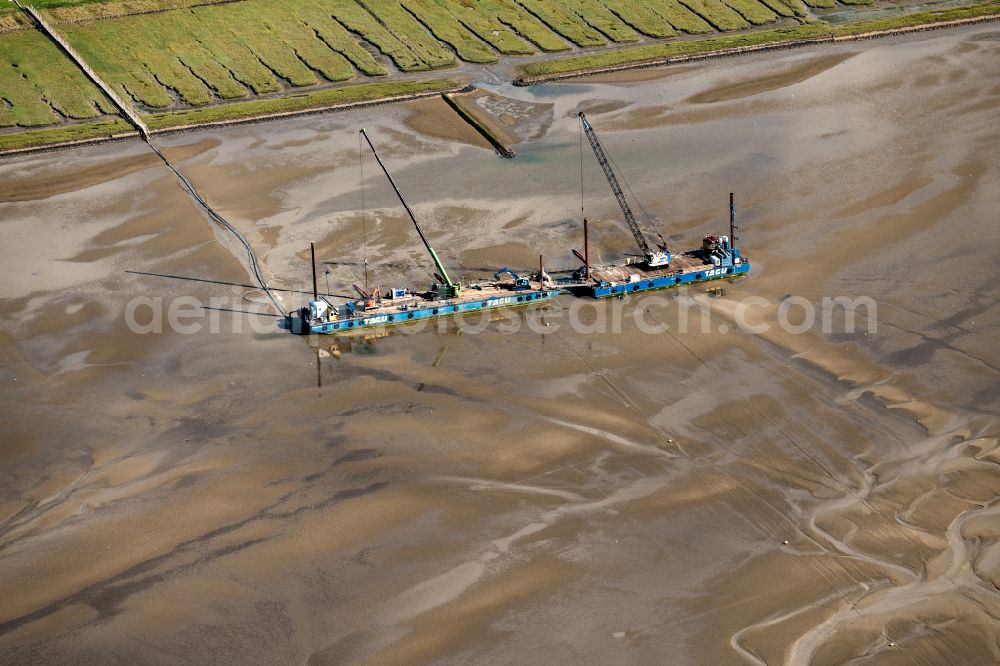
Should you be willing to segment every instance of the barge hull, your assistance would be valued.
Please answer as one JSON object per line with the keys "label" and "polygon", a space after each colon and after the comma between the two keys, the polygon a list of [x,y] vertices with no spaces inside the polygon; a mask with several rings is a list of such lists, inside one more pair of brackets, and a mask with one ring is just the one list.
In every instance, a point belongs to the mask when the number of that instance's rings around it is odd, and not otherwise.
{"label": "barge hull", "polygon": [[635,282],[615,283],[604,285],[591,285],[585,288],[585,294],[598,298],[608,298],[626,294],[663,289],[713,280],[733,278],[746,273],[750,270],[750,262],[744,262],[738,265],[719,267],[707,267],[703,270],[663,275],[648,276]]}
{"label": "barge hull", "polygon": [[561,288],[524,291],[502,296],[491,296],[480,299],[456,302],[443,302],[406,310],[394,309],[391,313],[379,312],[370,313],[351,318],[310,324],[310,332],[316,334],[333,334],[384,326],[391,326],[448,316],[513,307],[525,306],[550,300],[563,292]]}

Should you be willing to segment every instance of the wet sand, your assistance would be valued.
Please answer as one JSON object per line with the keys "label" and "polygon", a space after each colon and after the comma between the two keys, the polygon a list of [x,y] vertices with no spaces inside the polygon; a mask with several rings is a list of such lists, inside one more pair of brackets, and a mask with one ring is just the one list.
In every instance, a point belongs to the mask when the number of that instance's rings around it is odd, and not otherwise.
{"label": "wet sand", "polygon": [[[3,280],[0,301],[0,661],[14,663],[238,661],[249,663],[581,662],[618,663],[995,663],[1000,639],[1000,417],[1000,296],[995,204],[1000,187],[999,28],[970,29],[703,63],[658,79],[577,81],[526,88],[486,84],[493,109],[537,109],[508,116],[518,158],[503,161],[436,113],[436,100],[164,137],[158,141],[210,201],[254,242],[286,307],[300,306],[311,288],[305,250],[317,241],[321,289],[343,294],[365,279],[360,259],[366,246],[373,284],[426,284],[430,265],[369,154],[362,205],[356,129],[369,130],[447,267],[465,278],[487,275],[499,265],[573,267],[571,248],[580,247],[580,138],[574,110],[585,109],[618,167],[673,247],[689,247],[726,224],[726,194],[735,191],[751,275],[709,296],[706,287],[584,307],[576,331],[569,324],[572,299],[475,328],[454,321],[367,338],[309,340],[286,335],[269,316],[244,314],[261,302],[232,243],[211,225],[142,146],[128,142],[2,161]],[[877,303],[877,331],[860,314],[856,330],[746,333],[735,326],[747,299],[749,321],[775,323],[781,302],[796,296],[818,304],[824,296],[869,297]],[[584,152],[584,202],[596,255],[609,259],[633,250],[598,167]],[[139,335],[126,327],[125,312],[136,296],[171,304],[184,297],[197,331]],[[680,332],[684,305],[711,312],[708,328]],[[671,326],[666,333],[644,333],[635,318]],[[618,317],[618,332],[585,331]]]}

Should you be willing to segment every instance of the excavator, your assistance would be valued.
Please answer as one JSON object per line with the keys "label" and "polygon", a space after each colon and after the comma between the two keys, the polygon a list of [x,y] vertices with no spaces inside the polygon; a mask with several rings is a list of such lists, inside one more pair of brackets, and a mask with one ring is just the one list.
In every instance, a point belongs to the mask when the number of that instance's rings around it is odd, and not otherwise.
{"label": "excavator", "polygon": [[513,290],[517,291],[526,290],[530,288],[529,278],[520,276],[508,267],[503,267],[494,274],[494,280],[499,282],[501,275],[508,274],[514,279]]}
{"label": "excavator", "polygon": [[656,249],[651,246],[643,232],[630,208],[602,146],[584,113],[580,111],[579,116],[582,126],[599,164],[602,168],[614,195],[621,209],[628,227],[632,233],[639,248],[643,255],[646,265],[650,268],[667,267],[672,259],[669,249],[660,236],[661,243],[655,245]]}

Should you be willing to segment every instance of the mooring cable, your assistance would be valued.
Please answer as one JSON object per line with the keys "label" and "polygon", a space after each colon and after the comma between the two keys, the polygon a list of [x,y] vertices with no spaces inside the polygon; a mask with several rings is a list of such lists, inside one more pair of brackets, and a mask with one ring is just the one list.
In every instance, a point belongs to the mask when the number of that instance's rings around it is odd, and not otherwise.
{"label": "mooring cable", "polygon": [[[563,336],[556,329],[551,333],[584,364],[594,376],[598,378],[631,409],[638,414],[649,429],[664,442],[672,446],[684,456],[688,456],[687,452],[680,443],[674,441],[661,427],[654,423],[653,417],[649,414],[633,399],[629,393],[610,378],[606,372],[602,372],[595,366]],[[559,308],[560,312],[566,312],[566,308],[554,299],[550,302]]]}
{"label": "mooring cable", "polygon": [[141,138],[150,148],[179,179],[192,198],[206,211],[210,218],[230,232],[247,250],[251,273],[261,289],[268,297],[274,307],[282,316],[287,317],[288,313],[283,309],[269,289],[262,273],[257,257],[250,244],[238,230],[214,210],[198,193],[191,182],[175,167],[151,141],[148,129],[134,108],[115,94],[112,88],[97,75],[72,48],[41,16],[32,6],[23,6],[15,0],[17,6],[28,14],[32,22],[59,48],[66,52],[81,70],[108,98],[126,120],[135,126]]}
{"label": "mooring cable", "polygon": [[268,297],[273,306],[282,316],[287,317],[288,313],[278,302],[272,293],[265,280],[256,254],[247,239],[230,223],[212,208],[198,192],[188,178],[181,173],[147,137],[144,141],[151,149],[177,177],[189,194],[206,212],[212,220],[230,232],[241,244],[246,249],[251,273],[260,288]]}

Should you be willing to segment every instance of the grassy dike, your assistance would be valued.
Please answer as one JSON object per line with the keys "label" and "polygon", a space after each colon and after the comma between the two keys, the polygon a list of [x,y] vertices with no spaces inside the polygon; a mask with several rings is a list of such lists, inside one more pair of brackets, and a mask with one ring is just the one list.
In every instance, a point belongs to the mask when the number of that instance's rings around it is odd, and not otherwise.
{"label": "grassy dike", "polygon": [[[291,115],[319,112],[336,108],[437,94],[460,89],[464,84],[447,78],[430,80],[390,82],[356,85],[313,91],[286,96],[223,104],[180,111],[144,114],[142,118],[152,132],[163,132],[216,124],[226,124]],[[81,123],[35,130],[0,134],[0,152],[16,152],[58,145],[72,145],[80,142],[107,139],[120,135],[129,136],[135,134],[134,128],[123,119],[112,119],[103,122]]]}
{"label": "grassy dike", "polygon": [[110,120],[88,123],[74,123],[41,129],[0,134],[0,155],[6,152],[17,152],[51,146],[67,145],[98,140],[105,140],[118,135],[129,136],[138,135],[134,127],[122,119],[115,118]]}
{"label": "grassy dike", "polygon": [[524,65],[519,68],[520,75],[515,81],[515,85],[527,85],[594,72],[664,64],[693,57],[730,55],[749,49],[780,47],[793,44],[892,34],[897,31],[922,27],[946,26],[959,21],[1000,18],[1000,1],[986,4],[943,10],[910,14],[880,19],[833,25],[818,21],[794,27],[752,32],[736,35],[651,45],[588,55],[564,58]]}
{"label": "grassy dike", "polygon": [[152,131],[207,124],[235,122],[244,120],[297,114],[330,109],[342,106],[368,103],[442,93],[460,88],[465,84],[450,79],[417,80],[363,84],[313,91],[278,97],[239,102],[232,102],[213,106],[144,115],[143,119]]}

